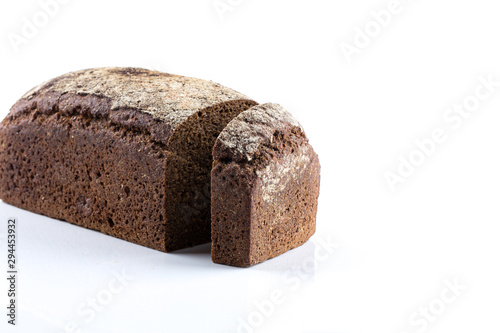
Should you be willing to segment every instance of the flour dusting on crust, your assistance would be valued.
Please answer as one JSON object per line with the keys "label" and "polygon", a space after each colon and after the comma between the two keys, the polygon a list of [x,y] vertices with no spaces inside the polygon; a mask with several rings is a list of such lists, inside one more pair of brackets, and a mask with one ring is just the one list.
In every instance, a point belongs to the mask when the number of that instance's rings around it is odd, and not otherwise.
{"label": "flour dusting on crust", "polygon": [[249,100],[246,96],[214,82],[155,71],[137,68],[128,68],[108,67],[104,68],[89,69],[66,74],[44,83],[34,88],[24,95],[23,99],[28,100],[38,95],[46,93],[69,93],[85,95],[91,94],[108,98],[112,101],[111,110],[133,108],[153,116],[170,124],[173,129],[199,110],[221,103],[233,100]]}
{"label": "flour dusting on crust", "polygon": [[284,132],[291,127],[301,127],[296,119],[281,106],[277,104],[268,103],[255,106],[243,112],[231,121],[218,137],[218,141],[223,145],[247,157],[247,160],[251,160],[254,153],[258,151],[260,147],[263,143],[268,141],[272,142],[275,131],[280,130]]}

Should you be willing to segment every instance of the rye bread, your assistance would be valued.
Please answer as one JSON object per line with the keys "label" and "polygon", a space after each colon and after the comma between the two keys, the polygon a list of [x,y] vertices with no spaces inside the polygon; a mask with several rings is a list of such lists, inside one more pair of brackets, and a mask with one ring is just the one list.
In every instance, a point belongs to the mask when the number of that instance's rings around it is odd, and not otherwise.
{"label": "rye bread", "polygon": [[315,232],[317,204],[319,194],[320,166],[318,157],[311,146],[301,126],[290,114],[277,104],[265,104],[255,106],[241,113],[230,122],[218,137],[214,147],[214,162],[212,172],[212,260],[216,263],[243,267],[247,267],[277,256],[306,242]]}
{"label": "rye bread", "polygon": [[0,125],[0,198],[5,202],[30,211],[68,222],[161,251],[172,251],[210,241],[210,175],[212,164],[212,149],[217,136],[230,120],[256,103],[240,93],[212,82],[137,68],[99,68],[70,73],[41,84],[24,95],[12,108]]}

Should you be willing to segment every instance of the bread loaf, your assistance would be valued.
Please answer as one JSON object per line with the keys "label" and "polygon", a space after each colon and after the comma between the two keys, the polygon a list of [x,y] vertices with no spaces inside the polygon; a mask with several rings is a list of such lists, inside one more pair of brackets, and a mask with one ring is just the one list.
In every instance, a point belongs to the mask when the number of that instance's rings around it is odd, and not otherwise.
{"label": "bread loaf", "polygon": [[99,68],[70,73],[49,81],[29,91],[12,108],[0,125],[0,198],[5,202],[27,210],[105,233],[131,242],[162,251],[171,251],[208,242],[211,238],[210,223],[210,173],[212,165],[212,148],[219,133],[233,117],[257,103],[237,92],[212,82],[136,68]]}
{"label": "bread loaf", "polygon": [[41,84],[24,95],[12,108],[0,125],[0,198],[8,204],[94,230],[160,251],[168,252],[212,241],[212,259],[217,263],[245,267],[267,260],[302,244],[314,233],[320,170],[318,158],[299,123],[277,103],[260,105],[240,93],[212,82],[136,68],[99,68],[70,73]]}
{"label": "bread loaf", "polygon": [[265,104],[255,106],[235,117],[220,134],[214,146],[214,163],[212,171],[212,260],[217,263],[243,267],[250,266],[281,254],[306,242],[314,232],[319,189],[320,167],[318,158],[299,123],[278,104]]}

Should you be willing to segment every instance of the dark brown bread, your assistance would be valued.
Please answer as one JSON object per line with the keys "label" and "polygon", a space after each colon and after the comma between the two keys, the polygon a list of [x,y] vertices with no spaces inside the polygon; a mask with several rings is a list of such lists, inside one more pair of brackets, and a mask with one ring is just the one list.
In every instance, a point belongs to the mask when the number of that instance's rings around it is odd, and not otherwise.
{"label": "dark brown bread", "polygon": [[99,68],[70,73],[47,82],[31,90],[16,103],[0,125],[0,198],[5,202],[38,213],[66,221],[161,251],[171,251],[210,241],[210,172],[212,164],[212,149],[217,136],[230,120],[256,103],[241,94],[212,82],[136,68]]}
{"label": "dark brown bread", "polygon": [[279,255],[306,242],[314,233],[319,189],[320,167],[318,158],[298,122],[280,106],[275,104],[265,104],[253,107],[234,118],[220,134],[214,146],[214,160],[212,173],[212,260],[217,263],[245,267],[256,264]]}

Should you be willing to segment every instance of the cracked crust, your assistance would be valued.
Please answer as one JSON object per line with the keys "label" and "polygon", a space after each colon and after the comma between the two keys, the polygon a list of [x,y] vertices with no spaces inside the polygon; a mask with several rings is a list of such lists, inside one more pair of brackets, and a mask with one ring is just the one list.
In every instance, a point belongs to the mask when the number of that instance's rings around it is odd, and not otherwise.
{"label": "cracked crust", "polygon": [[242,113],[231,121],[225,129],[220,134],[217,140],[214,156],[219,159],[231,158],[241,162],[251,162],[259,153],[263,146],[269,145],[273,145],[277,132],[284,133],[289,132],[293,129],[306,140],[304,132],[301,126],[295,118],[280,105],[271,103],[257,105]]}
{"label": "cracked crust", "polygon": [[218,104],[233,100],[242,100],[249,99],[244,95],[214,82],[138,68],[105,67],[105,68],[88,69],[69,73],[43,83],[27,92],[21,99],[27,101],[31,100],[40,95],[57,97],[63,94],[80,95],[91,95],[98,96],[110,101],[109,111],[124,109],[136,109],[169,124],[174,129],[197,111]]}

